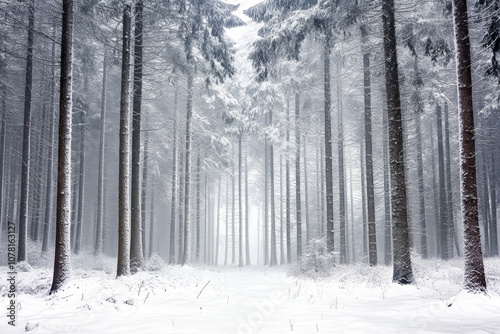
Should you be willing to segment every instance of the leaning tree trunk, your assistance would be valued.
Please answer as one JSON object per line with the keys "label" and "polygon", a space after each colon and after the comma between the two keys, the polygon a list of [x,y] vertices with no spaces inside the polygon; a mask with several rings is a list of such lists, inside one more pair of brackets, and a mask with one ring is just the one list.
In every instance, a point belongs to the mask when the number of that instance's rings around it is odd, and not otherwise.
{"label": "leaning tree trunk", "polygon": [[187,103],[186,124],[185,159],[184,163],[185,167],[184,179],[185,183],[184,188],[184,239],[182,265],[189,264],[190,260],[190,239],[191,235],[190,224],[190,195],[191,173],[191,131],[192,117],[193,83],[193,74],[189,73],[187,81]]}
{"label": "leaning tree trunk", "polygon": [[325,131],[324,135],[325,145],[325,166],[326,198],[326,230],[327,250],[328,254],[332,254],[334,251],[334,229],[333,206],[333,162],[332,151],[331,118],[330,110],[331,106],[330,77],[330,49],[327,40],[324,46],[324,121]]}
{"label": "leaning tree trunk", "polygon": [[143,39],[142,30],[143,22],[142,18],[143,6],[142,1],[138,1],[135,7],[135,24],[134,63],[133,86],[133,102],[132,125],[132,158],[131,162],[132,166],[131,185],[131,218],[130,265],[132,274],[136,272],[143,266],[144,261],[142,240],[141,221],[142,216],[141,211],[141,167],[140,163],[141,151],[141,110],[142,88],[142,59]]}
{"label": "leaning tree trunk", "polygon": [[71,196],[71,137],[72,115],[72,84],[73,36],[73,7],[74,5],[72,0],[63,0],[61,52],[60,91],[59,106],[59,132],[58,165],[57,201],[56,222],[56,235],[53,280],[51,288],[51,293],[58,291],[65,283],[69,278],[71,269],[70,266],[70,226]]}
{"label": "leaning tree trunk", "polygon": [[96,237],[94,251],[94,255],[98,256],[102,253],[103,247],[103,233],[104,211],[104,164],[105,142],[105,127],[106,105],[107,101],[106,97],[107,91],[107,73],[108,67],[107,60],[107,49],[106,46],[104,50],[103,67],[102,87],[101,94],[101,108],[100,131],[99,154],[98,177],[98,193],[97,212],[96,233]]}
{"label": "leaning tree trunk", "polygon": [[28,4],[29,19],[28,28],[27,56],[26,61],[25,91],[24,100],[23,144],[22,153],[21,178],[20,209],[18,239],[18,251],[17,262],[27,261],[27,228],[29,200],[29,188],[30,158],[30,144],[31,138],[30,134],[31,120],[32,85],[33,61],[34,27],[34,0],[31,0]]}
{"label": "leaning tree trunk", "polygon": [[299,125],[300,111],[300,97],[299,93],[295,93],[295,134],[296,156],[295,164],[296,194],[296,213],[297,235],[297,258],[300,259],[302,255],[302,223],[301,200],[301,188],[300,165],[300,129]]}
{"label": "leaning tree trunk", "polygon": [[391,188],[393,247],[393,281],[403,284],[408,284],[413,283],[413,277],[410,253],[410,244],[408,226],[407,201],[407,195],[405,171],[403,132],[403,127],[399,86],[399,80],[396,43],[394,10],[394,0],[385,0],[382,2],[384,41],[386,87],[389,125],[389,150],[391,177]]}
{"label": "leaning tree trunk", "polygon": [[118,224],[118,247],[117,270],[117,276],[130,275],[130,175],[130,165],[129,161],[130,155],[130,71],[131,15],[131,6],[126,4],[123,14],[123,35],[122,58],[121,98],[120,107],[120,128],[119,165]]}
{"label": "leaning tree trunk", "polygon": [[467,0],[453,0],[456,49],[458,88],[458,102],[461,151],[461,183],[462,205],[462,218],[464,229],[465,282],[466,289],[471,292],[486,290],[486,284],[481,247],[478,218],[475,147],[474,126],[474,118],[472,98],[472,85],[471,62],[469,32],[468,23]]}

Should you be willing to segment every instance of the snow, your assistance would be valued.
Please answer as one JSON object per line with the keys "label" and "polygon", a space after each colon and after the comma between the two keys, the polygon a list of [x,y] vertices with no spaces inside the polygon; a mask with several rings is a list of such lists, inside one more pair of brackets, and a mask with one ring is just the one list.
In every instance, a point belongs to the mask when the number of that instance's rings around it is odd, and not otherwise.
{"label": "snow", "polygon": [[[114,259],[102,258],[95,260],[90,254],[74,257],[73,279],[55,295],[48,295],[52,274],[51,269],[42,266],[17,274],[18,306],[17,327],[8,326],[6,316],[0,323],[0,333],[21,333],[26,330],[32,333],[286,333],[312,333],[316,332],[333,333],[500,333],[500,258],[485,260],[488,282],[488,295],[464,293],[461,288],[463,277],[463,260],[414,260],[416,285],[402,286],[391,282],[392,268],[384,266],[372,267],[362,264],[337,266],[327,275],[312,277],[300,276],[296,267],[213,267],[165,266],[158,257],[146,266],[152,271],[144,271],[132,276],[115,278]],[[6,278],[2,278],[0,283],[1,305],[8,305]],[[7,273],[6,267],[0,267],[1,273]]]}

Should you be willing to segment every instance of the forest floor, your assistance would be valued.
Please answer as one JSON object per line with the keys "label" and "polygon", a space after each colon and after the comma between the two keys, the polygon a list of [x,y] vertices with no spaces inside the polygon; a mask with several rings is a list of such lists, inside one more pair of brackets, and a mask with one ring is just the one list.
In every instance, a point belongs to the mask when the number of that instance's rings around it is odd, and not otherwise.
{"label": "forest floor", "polygon": [[459,259],[448,261],[414,259],[413,263],[416,285],[402,286],[391,282],[392,268],[385,266],[370,267],[362,264],[336,266],[326,275],[313,274],[305,275],[295,267],[285,266],[281,267],[189,266],[166,266],[158,258],[148,265],[149,269],[128,277],[115,278],[115,262],[108,258],[95,259],[89,255],[73,257],[73,271],[71,281],[56,295],[48,295],[53,275],[50,268],[19,266],[17,276],[18,302],[17,327],[9,326],[5,310],[9,303],[7,293],[6,266],[1,266],[0,299],[4,315],[0,323],[0,333],[136,333],[350,333],[500,333],[500,258],[487,259],[485,263],[488,279],[488,295],[467,294],[461,290],[463,275],[463,261]]}

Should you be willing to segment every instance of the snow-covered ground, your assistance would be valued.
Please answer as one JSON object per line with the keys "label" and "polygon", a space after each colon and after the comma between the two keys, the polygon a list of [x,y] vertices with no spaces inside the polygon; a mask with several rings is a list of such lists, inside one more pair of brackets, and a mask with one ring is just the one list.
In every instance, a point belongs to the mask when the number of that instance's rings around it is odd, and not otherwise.
{"label": "snow-covered ground", "polygon": [[[8,325],[6,315],[0,322],[0,333],[20,333],[27,331],[36,333],[295,333],[500,333],[500,258],[487,259],[485,263],[488,277],[488,295],[473,295],[462,292],[460,287],[463,276],[462,261],[414,260],[415,285],[403,286],[391,283],[392,269],[385,266],[371,267],[364,265],[336,266],[327,277],[296,275],[297,269],[292,267],[192,267],[166,266],[159,260],[150,265],[150,269],[129,277],[115,278],[114,260],[110,259],[93,260],[89,254],[74,258],[73,278],[64,290],[54,295],[48,295],[52,277],[51,269],[42,268],[27,268],[28,272],[18,272],[17,281],[19,310],[15,329]],[[0,283],[0,303],[4,311],[8,304],[6,276],[7,267],[0,267],[2,275]]]}

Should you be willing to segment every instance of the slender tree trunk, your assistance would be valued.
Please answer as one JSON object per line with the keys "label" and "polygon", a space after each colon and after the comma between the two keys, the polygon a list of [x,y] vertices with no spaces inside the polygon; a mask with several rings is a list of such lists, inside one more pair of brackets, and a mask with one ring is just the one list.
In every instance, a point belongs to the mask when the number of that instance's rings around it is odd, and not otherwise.
{"label": "slender tree trunk", "polygon": [[130,275],[130,238],[131,234],[130,225],[130,164],[129,160],[130,156],[130,74],[130,61],[131,23],[131,6],[126,4],[123,14],[123,35],[122,58],[121,100],[120,107],[120,136],[119,159],[119,176],[118,229],[118,249],[117,276]]}
{"label": "slender tree trunk", "polygon": [[72,70],[73,50],[72,46],[73,42],[73,0],[64,0],[63,5],[61,51],[60,97],[59,104],[59,132],[58,165],[57,200],[56,223],[56,235],[54,265],[53,279],[51,289],[51,293],[58,291],[66,282],[69,278],[71,269],[70,266],[70,241],[71,175],[71,136],[72,114]]}
{"label": "slender tree trunk", "polygon": [[140,162],[141,152],[141,110],[142,88],[142,58],[143,40],[142,29],[143,23],[142,19],[143,7],[142,1],[139,0],[135,7],[135,32],[134,36],[135,40],[134,47],[133,98],[132,129],[132,154],[131,197],[131,223],[130,262],[131,272],[135,273],[142,268],[144,260],[142,246],[141,215],[141,166]]}
{"label": "slender tree trunk", "polygon": [[[4,184],[6,184],[5,180],[7,179],[4,174],[6,174],[4,168],[7,161],[5,153],[6,142],[7,120],[7,88],[5,84],[2,84],[0,90],[0,125],[1,129],[0,146],[0,235],[3,230],[4,222],[4,200],[6,196],[4,196]],[[3,79],[7,77],[6,70],[7,65],[6,60],[6,53],[2,52],[0,55],[0,75]],[[5,48],[4,39],[3,35],[0,39],[0,47],[2,50]]]}
{"label": "slender tree trunk", "polygon": [[27,261],[27,232],[29,200],[29,186],[30,160],[30,150],[31,136],[30,132],[31,124],[32,81],[33,67],[34,22],[35,18],[34,13],[34,0],[30,0],[28,4],[28,37],[27,48],[26,69],[25,84],[24,107],[23,140],[21,174],[20,212],[18,234],[18,253],[17,262]]}
{"label": "slender tree trunk", "polygon": [[185,161],[185,156],[181,150],[179,153],[179,158],[180,160],[178,169],[179,173],[179,183],[178,206],[179,204],[178,211],[178,227],[177,231],[178,237],[177,243],[178,243],[177,253],[178,263],[182,263],[183,249],[183,243],[184,237],[183,239],[184,227],[184,203],[185,189],[184,184],[185,186],[184,179],[185,173],[183,172]]}
{"label": "slender tree trunk", "polygon": [[[441,242],[440,241],[440,233],[441,233],[439,225],[440,216],[439,199],[439,192],[437,180],[436,175],[436,167],[435,154],[433,153],[431,154],[432,176],[433,193],[434,209],[435,232],[436,242],[436,252],[435,256],[440,257]],[[430,134],[432,152],[434,149],[434,133],[432,123],[430,128],[431,136]]]}
{"label": "slender tree trunk", "polygon": [[362,210],[363,244],[363,255],[364,259],[368,259],[368,224],[367,220],[366,185],[366,168],[365,159],[364,144],[363,140],[360,140],[360,150],[361,182],[362,204]]}
{"label": "slender tree trunk", "polygon": [[215,256],[215,260],[214,265],[216,266],[218,265],[219,253],[219,249],[220,229],[220,220],[221,200],[221,178],[219,174],[218,183],[218,192],[217,197],[218,195],[217,204],[217,220],[216,235]]}
{"label": "slender tree trunk", "polygon": [[[365,50],[363,57],[364,81],[364,111],[365,133],[365,148],[366,180],[368,231],[369,264],[373,266],[377,265],[376,225],[375,208],[374,182],[373,171],[372,134],[372,122],[371,99],[371,84],[370,61],[370,53]],[[361,29],[363,39],[366,44],[367,32],[367,27],[363,25]]]}
{"label": "slender tree trunk", "polygon": [[338,157],[339,179],[339,209],[340,241],[340,264],[348,263],[346,240],[347,231],[346,226],[346,197],[344,163],[344,140],[342,100],[341,93],[341,83],[340,58],[337,62],[336,70],[337,74],[337,91],[338,113]]}
{"label": "slender tree trunk", "polygon": [[97,212],[96,237],[94,251],[94,255],[98,256],[102,253],[103,247],[103,233],[104,211],[104,168],[105,146],[105,132],[107,93],[107,75],[108,67],[107,60],[108,62],[107,47],[104,48],[103,69],[101,97],[101,108],[100,131],[98,178],[98,194]]}
{"label": "slender tree trunk", "polygon": [[384,185],[384,238],[385,236],[384,245],[385,243],[384,261],[385,265],[390,265],[392,260],[392,230],[391,207],[390,188],[389,165],[388,142],[387,143],[388,133],[388,119],[387,110],[385,107],[383,110],[383,131],[384,135],[383,142],[383,163]]}
{"label": "slender tree trunk", "polygon": [[[85,172],[85,128],[86,120],[87,104],[83,103],[81,107],[80,116],[80,126],[79,124],[80,132],[79,162],[78,183],[78,201],[76,229],[75,244],[74,252],[77,256],[80,252],[82,235],[84,196]],[[84,79],[84,91],[88,94],[88,79],[86,76]]]}
{"label": "slender tree trunk", "polygon": [[490,255],[490,227],[491,223],[490,208],[490,201],[488,187],[488,176],[487,178],[488,170],[486,160],[486,155],[484,152],[482,155],[482,163],[483,169],[481,174],[482,178],[482,185],[483,183],[482,190],[483,190],[481,199],[482,203],[483,221],[484,245],[484,256],[487,257]]}
{"label": "slender tree trunk", "polygon": [[[351,218],[351,236],[352,260],[351,264],[356,262],[355,252],[354,231],[354,203],[353,196],[354,198],[353,191],[353,185],[352,168],[352,164],[349,164],[350,185],[350,212]],[[360,151],[360,155],[362,155],[362,151]]]}
{"label": "slender tree trunk", "polygon": [[397,57],[394,12],[394,0],[383,0],[382,5],[383,19],[386,86],[389,126],[389,149],[391,176],[391,188],[393,247],[394,247],[393,258],[393,281],[403,284],[408,284],[413,283],[413,277],[410,253],[410,244],[408,226],[407,203],[407,196],[405,170],[403,132],[403,127],[399,86],[399,79]]}
{"label": "slender tree trunk", "polygon": [[305,209],[305,214],[306,236],[306,248],[309,243],[311,239],[311,228],[310,224],[309,203],[308,178],[307,159],[306,139],[304,136],[303,147],[304,169],[304,187],[305,201],[304,205]]}
{"label": "slender tree trunk", "polygon": [[283,265],[285,264],[285,257],[284,236],[284,218],[283,201],[284,195],[283,197],[284,192],[283,181],[283,164],[282,160],[283,156],[281,153],[280,158],[280,264]]}
{"label": "slender tree trunk", "polygon": [[436,105],[437,124],[437,136],[438,152],[439,190],[439,197],[440,219],[440,243],[441,247],[440,249],[441,259],[445,260],[449,260],[448,245],[448,219],[447,215],[446,194],[446,182],[444,168],[444,146],[443,134],[441,105]]}
{"label": "slender tree trunk", "polygon": [[173,147],[172,154],[173,158],[172,165],[172,178],[171,201],[170,231],[169,264],[175,264],[175,236],[176,214],[177,200],[176,196],[177,192],[177,149],[178,145],[177,134],[177,112],[178,90],[178,86],[176,81],[175,86],[174,104],[173,127]]}
{"label": "slender tree trunk", "polygon": [[250,256],[250,247],[249,224],[249,208],[248,177],[248,147],[245,153],[245,244],[246,262],[246,266],[250,266],[251,265]]}
{"label": "slender tree trunk", "polygon": [[150,259],[152,255],[154,248],[154,219],[154,200],[155,196],[154,189],[154,185],[155,177],[153,176],[152,184],[150,188],[151,188],[150,196],[151,196],[150,214],[150,218],[149,239],[149,249],[148,253]]}
{"label": "slender tree trunk", "polygon": [[453,203],[453,196],[451,178],[451,169],[450,146],[450,142],[449,138],[450,134],[449,127],[449,120],[448,105],[445,101],[444,112],[444,125],[445,145],[444,150],[446,162],[445,166],[446,178],[446,197],[448,217],[449,243],[449,249],[452,256],[453,252],[453,248],[455,248],[458,256],[460,256],[460,249],[458,244],[458,240],[456,232],[454,214]]}
{"label": "slender tree trunk", "polygon": [[319,235],[326,238],[325,210],[326,198],[325,193],[325,165],[321,162],[325,160],[324,155],[324,146],[319,143],[320,159],[319,158],[320,174],[320,214]]}
{"label": "slender tree trunk", "polygon": [[[146,220],[147,212],[146,208],[147,202],[148,175],[148,165],[149,159],[148,155],[149,151],[149,134],[146,130],[144,137],[143,155],[142,164],[142,175],[141,198],[141,231],[142,251],[145,259],[147,254],[146,249]],[[153,184],[150,185],[153,187]]]}
{"label": "slender tree trunk", "polygon": [[[285,179],[286,197],[285,203],[286,219],[286,243],[287,261],[288,265],[292,263],[291,244],[291,219],[290,214],[291,216],[290,197],[290,167],[289,158],[287,154],[285,165],[285,175],[286,181]],[[289,103],[287,99],[287,118],[286,141],[288,145],[290,142],[290,136],[289,134],[290,130],[290,126]],[[267,188],[267,181],[266,183],[266,190]]]}
{"label": "slender tree trunk", "polygon": [[224,264],[226,267],[228,260],[228,253],[229,247],[228,249],[229,235],[229,188],[230,176],[228,176],[226,180],[226,205],[225,226],[225,251]]}
{"label": "slender tree trunk", "polygon": [[[272,142],[269,146],[269,158],[270,190],[270,199],[271,221],[270,245],[271,247],[270,251],[270,255],[269,266],[277,266],[277,257],[276,234],[276,229],[275,206],[275,198],[274,175],[274,146]],[[272,110],[269,114],[269,121],[272,126]]]}
{"label": "slender tree trunk", "polygon": [[331,106],[330,77],[330,49],[327,40],[324,47],[324,118],[325,134],[324,138],[325,142],[325,166],[326,198],[326,230],[327,250],[328,254],[332,254],[334,251],[334,228],[333,205],[333,160],[332,151],[331,118],[330,110]]}
{"label": "slender tree trunk", "polygon": [[238,264],[240,268],[244,266],[243,248],[243,196],[242,183],[243,179],[242,172],[242,167],[243,163],[242,158],[242,134],[240,133],[238,137],[238,188],[239,222],[239,260]]}
{"label": "slender tree trunk", "polygon": [[200,243],[201,235],[200,237],[201,217],[201,157],[200,153],[197,154],[196,169],[196,231],[195,254],[195,261],[198,262],[200,261]]}
{"label": "slender tree trunk", "polygon": [[[296,210],[297,232],[297,257],[299,261],[302,254],[302,223],[301,200],[301,188],[300,165],[300,128],[299,124],[300,112],[300,97],[299,93],[295,93],[295,140],[296,152],[295,167],[296,189]],[[270,195],[273,196],[273,194]]]}
{"label": "slender tree trunk", "polygon": [[491,237],[490,246],[490,256],[498,256],[499,254],[498,238],[497,217],[497,206],[496,183],[496,175],[497,177],[495,158],[495,152],[492,152],[490,156],[491,159],[490,164],[491,171],[489,174],[489,179],[491,203],[491,230],[490,239]]}
{"label": "slender tree trunk", "polygon": [[[269,147],[267,134],[264,141],[264,152],[265,156],[264,169],[264,265],[268,265],[270,257],[269,256],[269,233],[268,235],[269,227]],[[265,125],[268,126],[268,112],[265,115]]]}
{"label": "slender tree trunk", "polygon": [[190,238],[191,237],[190,230],[190,195],[191,173],[191,134],[193,87],[193,76],[190,72],[188,75],[187,98],[186,130],[185,174],[184,199],[185,204],[184,205],[184,247],[182,265],[190,263]]}
{"label": "slender tree trunk", "polygon": [[465,282],[465,287],[469,292],[486,291],[486,285],[480,239],[480,233],[478,220],[477,197],[475,136],[474,131],[474,117],[472,99],[472,84],[470,46],[467,7],[467,0],[453,0],[456,49],[457,67],[459,124],[460,124],[461,163],[462,218],[464,229]]}
{"label": "slender tree trunk", "polygon": [[234,157],[234,149],[232,149],[232,153],[231,156],[233,160],[232,161],[232,174],[231,178],[232,182],[232,214],[231,216],[232,220],[231,225],[232,255],[231,264],[233,265],[235,264],[236,252],[236,236],[235,229],[236,201],[236,187],[235,183],[236,179],[235,178]]}
{"label": "slender tree trunk", "polygon": [[417,157],[416,155],[417,165],[418,198],[419,206],[419,214],[420,236],[420,254],[425,260],[428,256],[427,245],[427,232],[425,212],[425,201],[424,178],[422,146],[421,117],[424,111],[423,108],[423,103],[420,96],[421,81],[418,64],[418,56],[415,56],[414,65],[416,89],[415,90],[415,106],[414,117],[415,123],[416,145]]}

